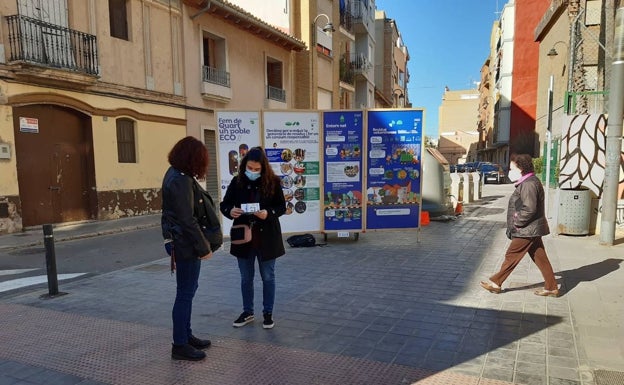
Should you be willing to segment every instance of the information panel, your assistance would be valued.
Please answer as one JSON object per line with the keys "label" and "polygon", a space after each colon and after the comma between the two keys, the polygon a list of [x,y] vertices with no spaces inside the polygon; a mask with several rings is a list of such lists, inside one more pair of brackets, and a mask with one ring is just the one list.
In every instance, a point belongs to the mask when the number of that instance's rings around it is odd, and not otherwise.
{"label": "information panel", "polygon": [[[249,148],[261,145],[261,132],[259,115],[259,111],[218,111],[216,114],[218,142],[220,189],[222,199],[232,179],[237,175],[238,171],[239,163],[247,152]],[[223,223],[223,232],[228,235],[232,221],[224,218]],[[220,202],[218,197],[213,197],[217,206]]]}
{"label": "information panel", "polygon": [[237,175],[240,161],[251,147],[258,146],[261,144],[261,133],[259,116],[259,112],[237,111],[218,111],[217,116],[218,142],[220,164],[219,171],[220,171],[221,195],[223,196],[233,177]]}
{"label": "information panel", "polygon": [[324,223],[324,230],[333,230],[340,231],[344,230],[359,231],[363,230],[362,195],[362,185],[363,111],[333,111],[323,113],[324,185],[324,193],[323,197],[324,211],[323,219]]}
{"label": "information panel", "polygon": [[265,149],[271,165],[276,174],[280,176],[282,189],[286,202],[286,215],[279,218],[284,232],[317,232],[321,230],[320,195],[320,115],[318,111],[308,112],[284,111],[263,111],[263,117]]}
{"label": "information panel", "polygon": [[419,227],[419,221],[421,201],[421,174],[423,110],[414,109],[394,110],[367,110],[367,152],[366,229],[392,229],[415,228]]}

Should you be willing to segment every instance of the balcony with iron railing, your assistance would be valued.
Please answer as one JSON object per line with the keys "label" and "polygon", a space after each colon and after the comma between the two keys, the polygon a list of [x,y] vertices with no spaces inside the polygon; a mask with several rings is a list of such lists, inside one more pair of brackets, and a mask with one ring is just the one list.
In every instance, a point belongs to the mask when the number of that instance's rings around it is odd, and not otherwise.
{"label": "balcony with iron railing", "polygon": [[229,102],[232,98],[232,91],[230,83],[230,73],[224,70],[208,66],[202,66],[202,97],[206,99],[222,102]]}
{"label": "balcony with iron railing", "polygon": [[340,72],[341,80],[348,83],[353,84],[353,78],[357,75],[366,75],[373,64],[362,54],[350,53],[348,54],[342,54],[340,62]]}
{"label": "balcony with iron railing", "polygon": [[351,12],[353,17],[352,19],[353,23],[357,24],[366,23],[369,16],[368,11],[368,6],[364,0],[353,0],[351,3]]}
{"label": "balcony with iron railing", "polygon": [[97,37],[95,36],[65,27],[45,22],[22,15],[12,15],[6,17],[8,30],[8,43],[9,53],[8,58],[9,62],[23,62],[92,75],[98,75]]}
{"label": "balcony with iron railing", "polygon": [[348,32],[352,34],[354,33],[353,20],[353,15],[349,10],[345,9],[344,9],[340,11],[340,26],[346,30]]}
{"label": "balcony with iron railing", "polygon": [[286,101],[286,91],[283,89],[269,85],[267,87],[267,99],[274,100],[276,101],[285,103]]}
{"label": "balcony with iron railing", "polygon": [[339,67],[339,77],[340,81],[349,84],[353,86],[355,85],[355,71],[353,68],[351,60],[350,60],[345,53],[341,57]]}
{"label": "balcony with iron railing", "polygon": [[222,86],[226,87],[230,87],[230,73],[224,70],[219,69],[207,66],[203,66],[203,81]]}

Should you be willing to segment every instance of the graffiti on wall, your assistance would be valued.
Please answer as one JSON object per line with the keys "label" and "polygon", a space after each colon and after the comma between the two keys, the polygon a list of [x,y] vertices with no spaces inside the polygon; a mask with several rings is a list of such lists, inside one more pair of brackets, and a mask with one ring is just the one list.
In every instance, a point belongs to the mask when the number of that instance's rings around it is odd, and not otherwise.
{"label": "graffiti on wall", "polygon": [[[569,116],[569,121],[562,131],[560,159],[559,184],[560,188],[572,189],[581,187],[585,187],[592,191],[595,197],[601,197],[605,175],[606,155],[606,136],[607,116],[603,114],[593,114],[591,115],[577,115]],[[624,188],[624,169],[621,161],[618,194],[620,199]],[[624,159],[624,154],[621,154],[621,159]]]}

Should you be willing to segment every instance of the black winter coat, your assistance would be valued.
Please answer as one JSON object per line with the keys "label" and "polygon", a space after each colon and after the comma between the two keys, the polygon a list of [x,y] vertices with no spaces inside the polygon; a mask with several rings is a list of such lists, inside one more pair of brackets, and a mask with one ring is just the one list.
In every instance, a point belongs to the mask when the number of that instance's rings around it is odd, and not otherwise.
{"label": "black winter coat", "polygon": [[517,185],[515,190],[509,199],[507,217],[507,233],[509,237],[529,238],[543,236],[549,234],[549,228],[545,213],[544,205],[545,193],[540,180],[534,175],[529,177]]}
{"label": "black winter coat", "polygon": [[[276,181],[275,188],[271,197],[263,197],[260,192],[260,181],[251,181],[243,174],[240,184],[238,178],[234,177],[228,187],[220,207],[222,214],[226,217],[235,220],[232,225],[243,224],[248,224],[253,220],[253,237],[260,233],[260,249],[262,261],[274,259],[284,255],[285,251],[279,219],[286,211],[286,202],[279,181]],[[235,219],[229,214],[234,207],[240,208],[242,203],[255,203],[260,202],[260,210],[267,210],[268,214],[265,221],[253,215],[242,215]],[[230,253],[239,258],[249,258],[253,241],[248,243],[237,245],[231,244]]]}
{"label": "black winter coat", "polygon": [[163,239],[173,239],[175,256],[177,258],[182,258],[186,259],[203,257],[211,251],[210,246],[202,232],[197,219],[194,215],[195,210],[194,199],[193,184],[197,183],[194,178],[170,167],[165,174],[162,186],[162,212],[161,223]]}

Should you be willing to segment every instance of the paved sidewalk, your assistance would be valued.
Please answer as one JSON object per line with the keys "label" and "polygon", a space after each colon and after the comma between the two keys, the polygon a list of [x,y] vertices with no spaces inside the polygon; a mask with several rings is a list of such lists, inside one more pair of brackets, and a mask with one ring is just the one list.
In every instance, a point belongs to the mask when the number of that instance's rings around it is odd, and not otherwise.
{"label": "paved sidewalk", "polygon": [[[238,271],[233,257],[222,251],[203,263],[199,289],[194,304],[193,331],[214,341],[206,360],[198,363],[170,361],[170,313],[176,286],[165,258],[155,262],[64,284],[59,289],[69,294],[51,299],[41,299],[42,291],[31,291],[0,301],[0,384],[399,384],[545,384],[619,385],[624,371],[623,287],[624,270],[620,268],[624,246],[599,247],[597,237],[547,236],[544,241],[564,294],[558,298],[541,298],[531,293],[543,283],[538,270],[526,257],[506,283],[507,290],[498,296],[484,291],[477,283],[497,270],[508,242],[504,233],[505,205],[513,186],[485,186],[483,200],[465,206],[466,215],[449,222],[433,221],[421,230],[419,244],[414,230],[362,233],[358,241],[329,238],[327,247],[289,249],[276,265],[277,291],[274,330],[263,330],[260,321],[237,330],[230,325],[241,310]],[[77,237],[105,224],[82,224],[82,230],[66,230],[67,236]],[[256,281],[256,309],[261,309],[261,285]],[[154,216],[131,226],[154,226]],[[10,248],[7,236],[2,236],[0,244]],[[57,242],[63,230],[55,230]],[[117,221],[118,229],[129,222]]]}
{"label": "paved sidewalk", "polygon": [[[124,218],[115,220],[97,221],[87,221],[68,224],[59,224],[53,226],[53,235],[56,242],[118,233],[159,226],[160,224],[160,214]],[[0,251],[33,246],[43,245],[43,233],[42,226],[28,227],[24,232],[0,235]]]}

